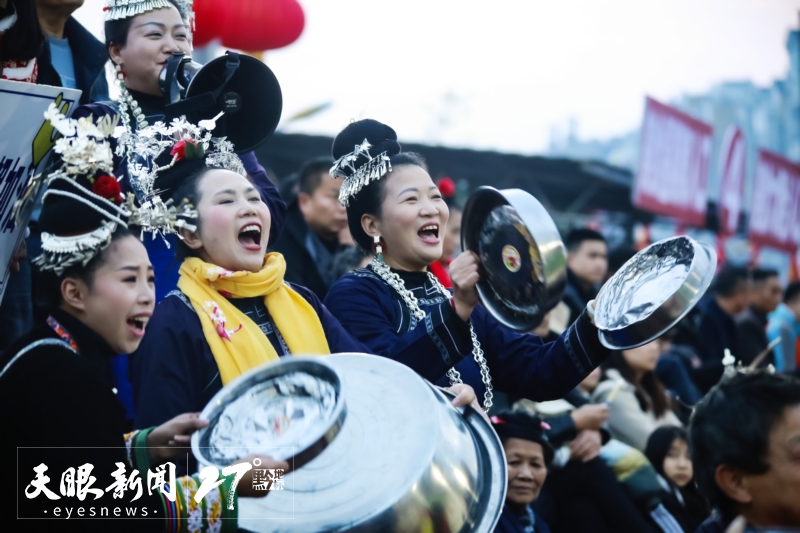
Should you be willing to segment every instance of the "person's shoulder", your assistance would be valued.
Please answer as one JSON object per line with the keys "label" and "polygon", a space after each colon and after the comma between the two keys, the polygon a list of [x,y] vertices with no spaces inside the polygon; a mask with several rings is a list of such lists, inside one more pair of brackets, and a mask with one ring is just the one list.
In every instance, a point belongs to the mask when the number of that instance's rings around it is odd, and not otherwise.
{"label": "person's shoulder", "polygon": [[177,310],[184,313],[188,311],[195,313],[196,311],[190,300],[181,290],[176,289],[169,292],[156,306],[156,311],[161,310],[164,312]]}
{"label": "person's shoulder", "polygon": [[297,284],[292,282],[286,282],[286,285],[291,289],[302,296],[309,303],[316,309],[320,307],[322,302],[312,290],[302,285]]}
{"label": "person's shoulder", "polygon": [[734,317],[734,321],[737,326],[743,327],[758,326],[758,320],[754,313],[752,309],[749,307]]}
{"label": "person's shoulder", "polygon": [[52,379],[69,381],[76,377],[85,374],[85,362],[78,352],[63,341],[52,336],[42,335],[38,330],[35,334],[26,336],[12,346],[0,365],[0,379],[18,385],[23,382],[28,383],[31,378],[40,383]]}
{"label": "person's shoulder", "polygon": [[168,293],[155,307],[153,314],[147,326],[147,331],[162,331],[173,330],[175,331],[185,329],[189,326],[197,326],[202,327],[196,311],[190,299],[181,291],[176,289]]}
{"label": "person's shoulder", "polygon": [[[157,361],[164,363],[166,359],[185,358],[189,354],[195,355],[196,339],[204,339],[203,328],[201,321],[189,299],[180,290],[174,290],[167,294],[156,306],[152,316],[147,324],[144,337],[136,350],[129,357],[130,365],[134,367],[146,361]],[[169,345],[169,350],[164,350]]]}
{"label": "person's shoulder", "polygon": [[360,268],[347,273],[338,279],[330,288],[325,299],[325,305],[330,309],[353,302],[361,298],[368,298],[376,303],[383,298],[391,298],[391,288],[369,268]]}
{"label": "person's shoulder", "polygon": [[74,16],[70,16],[65,24],[64,32],[68,40],[73,41],[86,52],[89,47],[92,52],[103,55],[107,60],[107,51],[104,43],[101,41],[80,23]]}
{"label": "person's shoulder", "polygon": [[598,384],[592,394],[592,402],[603,401],[616,387],[619,387],[620,392],[631,390],[633,387],[626,381],[622,377],[617,370],[613,369],[606,370],[606,378],[600,382]]}
{"label": "person's shoulder", "polygon": [[719,514],[720,513],[715,512],[701,524],[695,532],[696,533],[724,533],[727,526],[726,525]]}

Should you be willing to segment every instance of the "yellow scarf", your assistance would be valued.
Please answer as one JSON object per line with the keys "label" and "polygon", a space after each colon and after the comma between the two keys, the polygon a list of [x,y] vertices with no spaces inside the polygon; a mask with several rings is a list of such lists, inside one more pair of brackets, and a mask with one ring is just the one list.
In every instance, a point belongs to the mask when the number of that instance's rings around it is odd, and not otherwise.
{"label": "yellow scarf", "polygon": [[190,300],[200,318],[205,336],[220,370],[222,383],[226,384],[248,370],[265,362],[278,359],[278,355],[267,337],[255,323],[227,299],[262,296],[271,317],[292,354],[305,354],[322,355],[331,353],[319,318],[313,307],[299,294],[290,288],[284,281],[286,266],[283,256],[278,253],[267,253],[264,265],[259,272],[239,271],[229,271],[195,257],[187,258],[181,265],[178,287]]}

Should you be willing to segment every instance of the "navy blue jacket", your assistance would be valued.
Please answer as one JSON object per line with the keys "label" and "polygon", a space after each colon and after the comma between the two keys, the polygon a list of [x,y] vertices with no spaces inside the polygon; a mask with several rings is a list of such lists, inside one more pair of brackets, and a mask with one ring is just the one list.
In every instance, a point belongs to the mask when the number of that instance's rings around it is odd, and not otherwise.
{"label": "navy blue jacket", "polygon": [[[496,527],[493,533],[524,533],[524,527],[520,524],[518,516],[507,506],[504,506],[503,511]],[[535,518],[534,529],[534,533],[550,533],[550,527],[542,520],[540,516],[534,513]]]}
{"label": "navy blue jacket", "polygon": [[[348,273],[333,285],[325,299],[325,304],[346,330],[368,347],[370,352],[387,357],[407,365],[423,377],[441,386],[450,386],[445,372],[453,366],[459,371],[464,383],[472,385],[482,405],[485,391],[478,364],[473,359],[469,325],[454,312],[448,298],[439,294],[426,273],[397,271],[426,313],[426,318],[418,323],[398,294],[368,267]],[[600,344],[597,331],[585,313],[555,341],[546,344],[534,334],[519,334],[502,325],[479,304],[471,314],[471,321],[486,358],[494,388],[514,396],[540,401],[561,398],[581,382],[610,352]]]}
{"label": "navy blue jacket", "polygon": [[733,355],[737,356],[738,336],[737,327],[733,317],[729,315],[720,307],[715,298],[711,297],[700,303],[698,307],[702,313],[699,329],[701,348],[699,355],[706,362],[719,362],[724,358],[724,348],[730,349]]}
{"label": "navy blue jacket", "polygon": [[[179,291],[173,291],[156,306],[154,313],[148,324],[145,336],[136,352],[130,355],[130,374],[136,409],[134,428],[144,428],[160,424],[182,413],[202,411],[211,398],[222,388],[218,367],[204,334],[200,319],[186,296]],[[350,336],[313,293],[304,287],[288,284],[313,306],[320,319],[331,353],[348,352],[368,352],[367,348]],[[285,355],[282,345],[272,326],[265,333],[278,354]]]}
{"label": "navy blue jacket", "polygon": [[[72,54],[77,88],[82,91],[79,103],[83,105],[88,103],[109,99],[108,86],[105,74],[105,64],[108,59],[108,53],[104,44],[97,39],[74,18],[70,17],[67,21],[64,28],[64,36],[68,41]],[[45,44],[42,48],[37,58],[38,72],[37,84],[61,87],[62,83],[60,77],[52,63],[49,45]]]}

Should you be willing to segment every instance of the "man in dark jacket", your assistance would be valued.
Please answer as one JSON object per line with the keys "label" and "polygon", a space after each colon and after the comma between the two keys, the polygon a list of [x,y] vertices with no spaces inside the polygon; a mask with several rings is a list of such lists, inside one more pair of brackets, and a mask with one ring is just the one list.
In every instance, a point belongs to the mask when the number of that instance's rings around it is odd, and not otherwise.
{"label": "man in dark jacket", "polygon": [[695,346],[701,361],[700,368],[693,369],[692,376],[701,392],[706,392],[719,381],[723,371],[722,361],[726,349],[730,350],[733,356],[739,357],[739,337],[734,317],[745,309],[748,301],[748,274],[745,268],[727,265],[722,268],[712,285],[712,296],[705,299],[697,307],[698,311],[695,316]]}
{"label": "man in dark jacket", "polygon": [[[768,342],[766,330],[768,322],[767,316],[777,308],[782,298],[782,290],[778,271],[758,268],[752,272],[751,301],[750,306],[737,316],[735,321],[738,328],[739,344],[738,353],[733,354],[746,364],[751,363],[761,352],[767,348]],[[773,358],[768,357],[763,360],[762,366],[766,366]]]}
{"label": "man in dark jacket", "polygon": [[590,301],[596,297],[607,271],[608,265],[606,240],[599,232],[585,228],[572,230],[567,236],[565,242],[568,251],[567,264],[567,283],[564,294],[563,299],[570,309],[569,323],[574,322]]}
{"label": "man in dark jacket", "polygon": [[700,357],[705,361],[721,361],[724,356],[724,349],[729,349],[738,357],[739,340],[734,317],[745,309],[748,299],[748,273],[743,267],[725,266],[718,274],[712,286],[713,297],[706,300],[699,305],[703,313],[699,327],[701,347]]}
{"label": "man in dark jacket", "polygon": [[108,57],[105,46],[72,17],[72,13],[83,5],[83,0],[36,0],[39,20],[48,42],[42,48],[38,57],[38,84],[80,89],[82,93],[80,101],[81,105],[96,101],[109,100],[108,87],[104,67]]}
{"label": "man in dark jacket", "polygon": [[290,206],[283,233],[272,249],[284,255],[287,265],[285,280],[308,288],[322,300],[335,280],[333,265],[334,256],[342,249],[339,239],[339,234],[347,225],[347,216],[345,208],[338,201],[339,192],[343,179],[332,179],[328,172],[333,163],[330,159],[317,159],[306,163],[300,173],[298,198]]}

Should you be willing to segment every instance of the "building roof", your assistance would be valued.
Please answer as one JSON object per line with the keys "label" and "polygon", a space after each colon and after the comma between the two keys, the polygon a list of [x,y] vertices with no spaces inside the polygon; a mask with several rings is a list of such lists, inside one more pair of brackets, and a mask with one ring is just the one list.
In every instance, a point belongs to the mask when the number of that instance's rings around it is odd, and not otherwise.
{"label": "building roof", "polygon": [[[425,156],[432,177],[449,176],[455,180],[466,179],[471,188],[486,185],[500,189],[520,188],[534,195],[550,212],[575,213],[590,213],[596,210],[605,210],[630,214],[637,220],[649,221],[651,216],[634,208],[631,203],[632,174],[629,170],[616,167],[600,162],[513,154],[407,143],[402,143],[404,151],[417,152]],[[330,154],[332,137],[295,134],[276,134],[256,151],[260,161],[281,179],[300,169],[305,160]]]}

